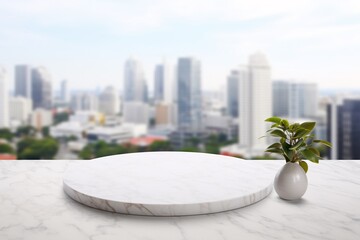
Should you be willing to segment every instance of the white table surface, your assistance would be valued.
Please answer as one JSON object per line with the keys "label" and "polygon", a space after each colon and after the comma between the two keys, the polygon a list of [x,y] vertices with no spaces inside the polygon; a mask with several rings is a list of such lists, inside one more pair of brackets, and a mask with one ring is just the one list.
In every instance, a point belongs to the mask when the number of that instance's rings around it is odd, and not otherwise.
{"label": "white table surface", "polygon": [[[62,184],[64,171],[69,165],[78,161],[55,160],[49,161],[33,161],[20,160],[16,161],[0,161],[0,240],[14,239],[45,240],[60,239],[75,239],[79,240],[88,239],[96,240],[105,239],[124,239],[128,240],[151,239],[157,240],[164,239],[208,239],[355,239],[359,239],[360,233],[360,161],[321,161],[319,165],[309,163],[309,187],[302,200],[295,202],[289,202],[279,199],[274,190],[268,197],[257,203],[247,207],[227,212],[213,214],[181,217],[150,217],[123,215],[90,208],[77,203],[71,199],[64,193]],[[263,161],[264,166],[275,171],[284,163],[281,161]],[[255,162],[247,161],[250,166]]]}
{"label": "white table surface", "polygon": [[112,212],[136,215],[165,216],[178,216],[203,214],[221,212],[247,206],[256,203],[270,194],[273,187],[274,171],[266,168],[261,162],[254,162],[250,165],[246,162],[233,157],[212,154],[183,152],[145,152],[110,156],[74,164],[67,169],[64,175],[64,190],[73,199],[88,206]]}

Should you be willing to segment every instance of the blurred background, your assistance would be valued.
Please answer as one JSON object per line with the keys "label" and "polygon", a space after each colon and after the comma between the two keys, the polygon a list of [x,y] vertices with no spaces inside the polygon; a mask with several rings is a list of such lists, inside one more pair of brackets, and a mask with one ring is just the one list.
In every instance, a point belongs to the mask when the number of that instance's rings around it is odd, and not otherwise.
{"label": "blurred background", "polygon": [[322,152],[326,159],[360,159],[360,14],[360,2],[356,0],[336,1],[266,1],[262,0],[246,1],[184,0],[180,1],[148,0],[129,1],[93,0],[28,0],[0,1],[0,159],[90,159],[102,156],[132,152],[168,150],[195,151],[229,155],[247,159],[273,159],[279,156],[265,154],[264,149],[275,139],[261,138],[269,126],[263,121],[270,116],[281,116],[293,122],[316,121],[315,136],[333,142],[333,148]]}

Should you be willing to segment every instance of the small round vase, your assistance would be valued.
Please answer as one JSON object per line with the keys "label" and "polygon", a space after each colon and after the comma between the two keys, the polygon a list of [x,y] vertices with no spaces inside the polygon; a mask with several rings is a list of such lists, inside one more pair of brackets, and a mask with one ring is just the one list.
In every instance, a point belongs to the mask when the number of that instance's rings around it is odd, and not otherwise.
{"label": "small round vase", "polygon": [[276,191],[280,198],[287,200],[296,200],[301,198],[307,190],[308,182],[306,174],[302,167],[297,163],[288,162],[279,170],[275,178],[274,183],[275,192]]}

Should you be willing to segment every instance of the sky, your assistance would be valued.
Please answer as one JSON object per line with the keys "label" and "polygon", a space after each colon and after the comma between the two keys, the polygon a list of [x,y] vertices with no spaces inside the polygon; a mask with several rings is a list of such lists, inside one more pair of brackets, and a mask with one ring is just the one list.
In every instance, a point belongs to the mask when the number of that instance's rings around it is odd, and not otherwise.
{"label": "sky", "polygon": [[7,69],[11,87],[13,87],[13,70],[15,64],[26,64],[46,67],[52,76],[54,88],[58,89],[61,79],[67,79],[71,89],[92,89],[113,85],[121,90],[123,83],[123,66],[127,58],[135,57],[142,62],[150,89],[153,89],[154,66],[165,59],[174,65],[178,57],[192,56],[200,60],[202,68],[202,86],[204,90],[217,90],[226,84],[226,78],[230,71],[247,62],[248,55],[261,50],[266,55],[272,67],[272,79],[292,79],[300,81],[317,82],[320,88],[339,89],[360,89],[360,0],[303,0],[299,1],[267,0],[213,0],[71,0],[0,0],[0,64]]}

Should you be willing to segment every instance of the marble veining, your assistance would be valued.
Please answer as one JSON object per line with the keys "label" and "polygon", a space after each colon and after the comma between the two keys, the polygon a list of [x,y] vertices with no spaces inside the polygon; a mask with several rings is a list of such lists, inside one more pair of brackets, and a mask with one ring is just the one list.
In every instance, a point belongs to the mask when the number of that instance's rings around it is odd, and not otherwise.
{"label": "marble veining", "polygon": [[[236,158],[218,155],[199,153],[175,152],[145,152],[110,156],[97,159],[70,166],[64,176],[64,190],[74,200],[91,207],[108,211],[127,214],[159,216],[176,216],[212,213],[226,211],[250,205],[266,197],[272,190],[274,171],[267,169],[260,163],[249,165],[244,161]],[[257,173],[260,177],[254,178]]]}
{"label": "marble veining", "polygon": [[[126,215],[102,211],[79,204],[65,194],[63,190],[63,174],[68,167],[83,161],[52,160],[48,161],[19,161],[0,161],[0,240],[7,240],[62,240],[66,239],[87,240],[122,239],[131,240],[233,240],[243,239],[260,240],[276,239],[283,240],[293,239],[358,240],[360,235],[360,161],[321,161],[319,165],[309,164],[308,178],[309,182],[308,190],[300,201],[290,202],[279,199],[274,190],[268,197],[257,203],[240,209],[214,214],[179,217],[151,217]],[[283,161],[245,161],[250,166],[259,162],[265,167],[275,172],[283,165]]]}

